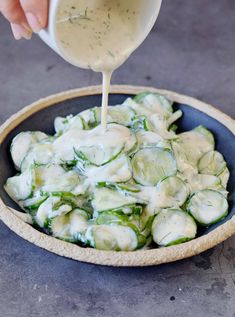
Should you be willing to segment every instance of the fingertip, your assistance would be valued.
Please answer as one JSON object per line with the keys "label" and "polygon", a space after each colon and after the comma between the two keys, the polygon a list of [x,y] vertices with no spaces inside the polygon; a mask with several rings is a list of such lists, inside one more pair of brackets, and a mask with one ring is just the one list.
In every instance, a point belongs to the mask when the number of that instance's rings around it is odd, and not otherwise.
{"label": "fingertip", "polygon": [[20,33],[18,28],[16,24],[11,24],[11,28],[13,36],[14,36],[15,40],[20,40],[22,37],[21,33]]}
{"label": "fingertip", "polygon": [[26,26],[14,23],[11,23],[11,27],[13,35],[16,40],[19,40],[23,38],[28,40],[31,39],[32,35],[32,30],[28,27],[24,27]]}

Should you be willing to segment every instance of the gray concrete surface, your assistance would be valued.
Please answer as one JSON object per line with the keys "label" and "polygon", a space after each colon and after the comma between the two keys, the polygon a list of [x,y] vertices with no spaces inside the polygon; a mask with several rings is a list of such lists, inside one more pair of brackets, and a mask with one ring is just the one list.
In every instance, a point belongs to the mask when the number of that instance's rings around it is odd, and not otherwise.
{"label": "gray concrete surface", "polygon": [[[123,269],[96,266],[76,262],[51,254],[24,241],[13,233],[4,225],[0,223],[0,317],[28,317],[45,316],[54,317],[91,316],[166,317],[179,316],[210,317],[223,316],[230,317],[235,316],[235,237],[216,247],[198,256],[175,263],[148,268]],[[235,0],[165,0],[161,12],[157,25],[142,47],[137,50],[130,60],[115,73],[113,83],[138,84],[170,89],[196,97],[213,104],[234,118],[235,114]],[[62,90],[100,83],[100,76],[91,72],[77,69],[67,64],[46,47],[36,36],[29,42],[23,41],[17,42],[13,40],[6,22],[0,18],[0,119],[1,123],[12,114],[34,100]]]}

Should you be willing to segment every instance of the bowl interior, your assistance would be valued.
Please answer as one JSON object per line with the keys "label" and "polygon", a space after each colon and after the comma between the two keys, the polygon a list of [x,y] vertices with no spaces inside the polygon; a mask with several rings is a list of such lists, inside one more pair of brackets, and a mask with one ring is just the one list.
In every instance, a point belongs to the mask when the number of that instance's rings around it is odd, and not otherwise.
{"label": "bowl interior", "polygon": [[[10,145],[13,138],[16,135],[20,132],[30,130],[34,131],[39,130],[49,134],[54,134],[53,126],[54,118],[57,116],[65,116],[71,114],[76,114],[91,107],[98,106],[101,104],[101,94],[96,95],[84,96],[66,100],[55,104],[32,115],[21,123],[12,131],[7,136],[1,145],[0,166],[0,196],[5,204],[10,207],[20,211],[19,207],[8,197],[3,187],[7,178],[12,176],[16,173],[9,153]],[[203,125],[212,131],[215,137],[216,143],[216,149],[224,155],[231,173],[230,179],[228,184],[229,198],[229,204],[230,208],[228,216],[220,222],[207,228],[201,228],[198,233],[199,236],[204,235],[215,229],[216,227],[232,218],[235,213],[235,166],[234,162],[235,156],[235,138],[232,132],[219,122],[206,114],[187,105],[178,103],[174,103],[174,108],[183,110],[184,115],[178,122],[179,129],[178,129],[177,133],[190,130],[199,125]],[[114,105],[120,104],[130,95],[124,94],[111,94],[109,104]]]}

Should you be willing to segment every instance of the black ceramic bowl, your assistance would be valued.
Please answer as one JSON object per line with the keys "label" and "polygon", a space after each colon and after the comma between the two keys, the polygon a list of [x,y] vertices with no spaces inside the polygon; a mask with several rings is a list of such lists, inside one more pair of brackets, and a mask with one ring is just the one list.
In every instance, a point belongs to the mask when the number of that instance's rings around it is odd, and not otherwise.
{"label": "black ceramic bowl", "polygon": [[[55,116],[65,116],[70,114],[74,114],[94,106],[100,106],[101,102],[101,94],[96,92],[100,89],[96,87],[92,92],[90,88],[86,95],[78,93],[79,97],[74,91],[70,94],[60,95],[60,99],[55,97],[53,103],[53,97],[49,97],[49,106],[42,106],[38,105],[33,106],[33,112],[30,116],[26,110],[23,120],[21,115],[18,123],[16,118],[11,119],[3,128],[1,133],[5,134],[2,138],[0,151],[0,196],[4,204],[16,210],[20,211],[19,207],[13,202],[5,192],[3,187],[7,178],[13,176],[16,172],[9,154],[9,150],[12,138],[22,131],[35,130],[39,130],[49,134],[54,134],[53,125]],[[222,221],[207,228],[200,228],[197,236],[201,237],[213,231],[230,220],[235,214],[235,148],[234,121],[218,111],[211,107],[194,99],[165,91],[164,93],[175,100],[174,108],[183,110],[184,115],[178,122],[179,129],[177,133],[190,130],[199,125],[203,125],[209,129],[214,134],[216,142],[216,149],[223,154],[227,163],[231,174],[228,185],[229,197],[229,214]],[[128,94],[129,91],[140,91],[142,88],[123,88],[117,87],[116,91],[123,89],[124,93],[111,93],[109,103],[111,105],[121,104],[128,96],[133,96],[133,94]],[[9,126],[12,121],[14,123],[12,128]]]}

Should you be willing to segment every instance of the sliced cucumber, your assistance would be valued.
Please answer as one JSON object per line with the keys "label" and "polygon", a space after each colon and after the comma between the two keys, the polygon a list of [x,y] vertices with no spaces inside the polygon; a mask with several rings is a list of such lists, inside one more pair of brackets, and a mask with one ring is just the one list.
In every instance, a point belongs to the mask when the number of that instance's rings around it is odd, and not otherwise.
{"label": "sliced cucumber", "polygon": [[157,187],[159,194],[159,200],[158,204],[159,208],[179,207],[183,205],[188,197],[189,193],[188,189],[185,183],[179,178],[175,176],[171,176],[166,178],[158,183]]}
{"label": "sliced cucumber", "polygon": [[135,111],[129,107],[127,106],[111,106],[113,107],[109,107],[109,115],[111,116],[112,120],[112,122],[115,122],[122,125],[129,126],[130,126],[133,119],[135,115]]}
{"label": "sliced cucumber", "polygon": [[32,144],[34,144],[48,137],[45,133],[39,132],[35,131],[37,132],[22,132],[17,135],[13,140],[11,146],[11,155],[14,163],[17,170],[20,170],[21,163],[28,152]]}
{"label": "sliced cucumber", "polygon": [[110,163],[100,167],[96,167],[92,166],[88,167],[83,171],[84,175],[85,176],[94,183],[99,182],[104,182],[108,181],[116,183],[125,182],[129,181],[131,179],[132,175],[132,169],[131,165],[130,160],[125,154],[122,154],[119,156],[114,160],[110,162]]}
{"label": "sliced cucumber", "polygon": [[220,178],[213,175],[197,174],[193,175],[188,179],[188,181],[191,193],[193,193],[206,189],[210,189],[219,190],[221,187],[221,183]]}
{"label": "sliced cucumber", "polygon": [[[135,115],[135,111],[129,107],[124,105],[119,105],[115,106],[109,106],[108,109],[108,118],[107,122],[110,123],[115,123],[120,124],[126,126],[130,126]],[[94,110],[96,121],[99,124],[101,121],[101,109],[102,108],[98,107],[94,109]]]}
{"label": "sliced cucumber", "polygon": [[176,159],[177,164],[177,168],[184,178],[187,178],[189,174],[190,175],[196,174],[198,173],[197,166],[192,161],[191,157],[187,155],[185,151],[183,146],[177,141],[179,140],[175,140],[170,142],[172,143],[171,144],[175,159]]}
{"label": "sliced cucumber", "polygon": [[113,182],[109,182],[107,181],[105,182],[99,182],[96,184],[97,188],[107,188],[117,190],[125,191],[133,193],[137,193],[141,191],[139,187],[136,186],[136,184],[127,184],[129,183],[123,184],[118,184]]}
{"label": "sliced cucumber", "polygon": [[97,124],[94,113],[94,108],[92,109],[88,109],[83,111],[79,113],[79,117],[81,117],[83,121],[84,123],[85,121],[85,126],[88,126],[90,128],[94,128]]}
{"label": "sliced cucumber", "polygon": [[36,180],[36,187],[41,189],[42,191],[49,192],[67,192],[71,191],[79,184],[80,180],[79,175],[74,171],[65,171],[61,166],[57,165],[49,165],[47,166],[40,166],[35,168]]}
{"label": "sliced cucumber", "polygon": [[150,214],[147,208],[145,207],[143,210],[143,211],[140,216],[140,229],[143,235],[144,234],[147,238],[151,233],[151,229],[154,218],[154,215]]}
{"label": "sliced cucumber", "polygon": [[[202,156],[204,154],[207,152],[214,150],[214,140],[212,134],[208,130],[201,126],[191,131],[182,133],[178,135],[179,139],[178,141],[183,150],[188,162],[193,166],[197,166],[199,160]],[[204,132],[206,133],[201,133]]]}
{"label": "sliced cucumber", "polygon": [[143,115],[141,116],[139,115],[134,117],[131,126],[132,130],[136,132],[141,131],[150,131],[152,128],[150,123],[147,117]]}
{"label": "sliced cucumber", "polygon": [[216,223],[224,218],[228,213],[228,203],[226,199],[220,192],[212,190],[207,189],[198,192],[193,195],[189,201],[187,208],[188,211],[200,225],[207,226]]}
{"label": "sliced cucumber", "polygon": [[24,171],[34,165],[44,165],[48,164],[52,161],[54,153],[53,152],[52,144],[45,144],[39,143],[32,146],[31,150],[29,150],[27,154],[23,160],[21,166],[21,171]]}
{"label": "sliced cucumber", "polygon": [[112,210],[112,211],[101,212],[97,218],[96,217],[95,224],[102,225],[117,225],[126,226],[132,228],[135,232],[137,236],[138,242],[138,248],[141,248],[146,242],[146,236],[145,236],[139,231],[141,230],[140,215],[138,214],[124,214],[120,211],[116,211]]}
{"label": "sliced cucumber", "polygon": [[115,147],[108,147],[104,148],[103,146],[97,146],[83,146],[78,148],[80,149],[75,149],[75,153],[78,159],[83,161],[83,163],[91,164],[97,166],[102,166],[107,164],[114,160],[123,152],[124,148],[123,146]]}
{"label": "sliced cucumber", "polygon": [[223,172],[226,167],[226,163],[223,157],[219,152],[215,151],[211,151],[204,154],[199,161],[198,165],[198,169],[201,174],[205,174],[214,175],[218,176],[219,175]]}
{"label": "sliced cucumber", "polygon": [[[139,215],[136,215],[136,213],[134,218],[132,215],[128,215],[123,213],[119,211],[109,210],[111,211],[105,211],[99,214],[95,221],[95,224],[100,225],[112,225],[110,224],[117,225],[122,225],[124,226],[129,224],[134,225],[135,225],[137,230],[139,227]],[[137,224],[136,222],[137,220]]]}
{"label": "sliced cucumber", "polygon": [[18,176],[16,176],[9,178],[8,179],[4,187],[9,196],[15,201],[24,200],[28,198],[32,195],[34,189],[35,177],[34,171],[32,169],[28,169]]}
{"label": "sliced cucumber", "polygon": [[157,146],[159,143],[164,141],[164,139],[160,136],[154,132],[150,131],[146,131],[140,130],[141,131],[137,131],[136,135],[139,146],[143,148],[144,147],[157,147]]}
{"label": "sliced cucumber", "polygon": [[226,167],[223,172],[219,175],[219,177],[224,188],[226,188],[229,180],[230,174],[229,169]]}
{"label": "sliced cucumber", "polygon": [[212,133],[212,132],[205,127],[201,125],[197,127],[193,130],[195,131],[202,135],[207,141],[207,142],[211,144],[211,147],[212,145],[214,149],[215,143],[214,137]]}
{"label": "sliced cucumber", "polygon": [[[124,224],[130,222],[129,218],[135,216],[140,216],[142,213],[143,209],[141,205],[133,204],[134,205],[129,205],[109,210],[101,211],[103,212],[98,213],[95,221],[97,225],[114,223],[119,224]],[[139,223],[140,219],[138,219],[138,224],[134,223],[139,227]]]}
{"label": "sliced cucumber", "polygon": [[146,148],[138,151],[134,156],[132,160],[133,176],[136,182],[142,185],[149,186],[153,186],[157,184],[161,180],[166,177],[175,175],[177,171],[176,162],[172,154],[169,150],[165,150],[160,148]]}
{"label": "sliced cucumber", "polygon": [[120,208],[138,203],[143,204],[146,202],[144,201],[138,197],[132,196],[132,195],[125,192],[115,190],[106,188],[96,188],[94,192],[94,197],[92,201],[92,205],[95,211],[99,211],[100,212],[102,211],[115,209]]}
{"label": "sliced cucumber", "polygon": [[48,228],[49,225],[50,227],[50,220],[59,216],[64,215],[71,211],[73,207],[72,206],[71,204],[67,203],[63,203],[60,198],[61,197],[51,196],[45,201],[39,207],[35,217],[34,218],[38,225],[43,228]]}
{"label": "sliced cucumber", "polygon": [[23,208],[33,216],[35,216],[36,213],[41,204],[48,198],[48,195],[40,192],[36,192],[32,198],[29,198],[23,201],[22,200],[22,204]]}
{"label": "sliced cucumber", "polygon": [[177,138],[176,134],[172,131],[169,130],[169,128],[168,121],[162,117],[158,114],[154,114],[150,116],[149,115],[149,120],[151,128],[152,131],[158,134],[163,138],[166,140],[172,140]]}
{"label": "sliced cucumber", "polygon": [[54,125],[54,126],[56,133],[63,133],[73,128],[77,128],[82,130],[86,128],[85,120],[80,116],[79,115],[73,116],[74,115],[70,115],[65,118],[61,117],[59,117],[55,118]]}
{"label": "sliced cucumber", "polygon": [[137,95],[132,99],[141,107],[134,107],[134,109],[137,113],[140,112],[140,114],[146,114],[146,112],[149,114],[154,113],[158,113],[164,115],[168,115],[168,114],[173,112],[172,104],[174,103],[170,101],[170,100],[163,96],[156,93],[145,92]]}
{"label": "sliced cucumber", "polygon": [[76,209],[64,215],[53,218],[50,223],[50,229],[52,233],[53,236],[62,239],[66,241],[75,242],[79,241],[84,240],[83,238],[85,234],[88,227],[88,220],[89,218],[86,212],[80,209]]}
{"label": "sliced cucumber", "polygon": [[152,147],[158,147],[171,150],[171,145],[169,141],[167,140],[166,140],[156,133],[151,131],[138,131],[136,134],[137,139],[140,150],[141,148]]}
{"label": "sliced cucumber", "polygon": [[137,236],[134,230],[127,226],[102,225],[93,225],[87,230],[86,235],[87,239],[90,243],[90,245],[100,250],[107,250],[126,251],[130,251],[135,250],[138,246],[138,241]]}
{"label": "sliced cucumber", "polygon": [[164,209],[156,216],[153,222],[152,227],[152,233],[154,242],[161,246],[168,246],[177,244],[188,241],[196,237],[197,228],[196,224],[194,220],[190,215],[185,212],[181,210],[175,209]]}

